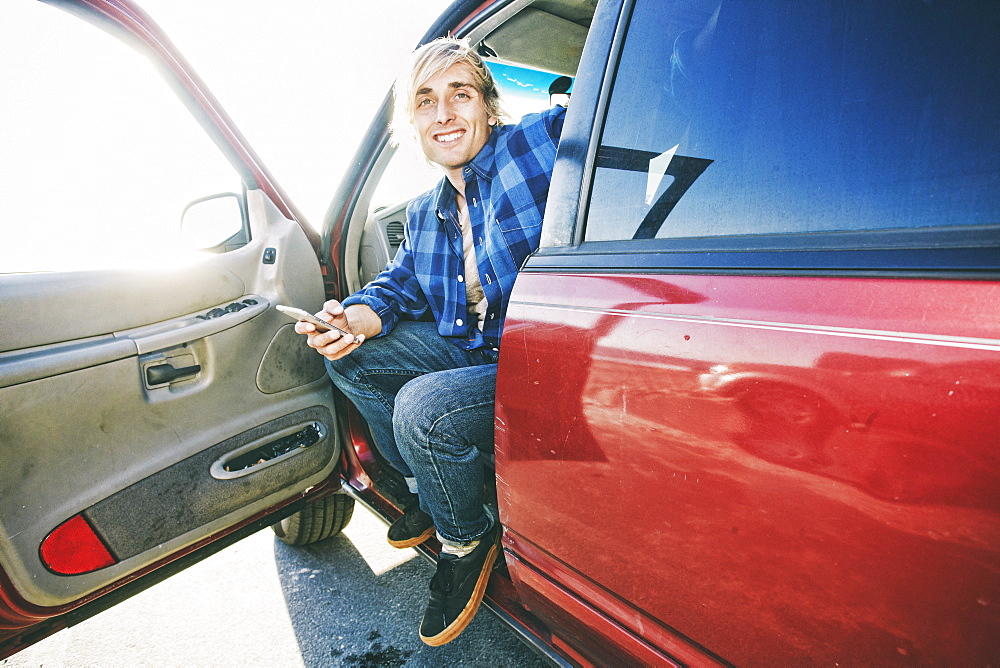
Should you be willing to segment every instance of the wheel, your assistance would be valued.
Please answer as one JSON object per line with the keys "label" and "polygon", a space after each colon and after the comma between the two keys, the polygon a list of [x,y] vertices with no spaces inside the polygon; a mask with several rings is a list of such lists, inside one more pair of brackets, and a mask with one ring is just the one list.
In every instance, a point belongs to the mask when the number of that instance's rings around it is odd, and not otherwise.
{"label": "wheel", "polygon": [[338,534],[346,527],[353,515],[355,500],[346,494],[332,494],[321,498],[309,504],[301,510],[273,525],[272,529],[280,540],[289,545],[305,545],[320,541]]}

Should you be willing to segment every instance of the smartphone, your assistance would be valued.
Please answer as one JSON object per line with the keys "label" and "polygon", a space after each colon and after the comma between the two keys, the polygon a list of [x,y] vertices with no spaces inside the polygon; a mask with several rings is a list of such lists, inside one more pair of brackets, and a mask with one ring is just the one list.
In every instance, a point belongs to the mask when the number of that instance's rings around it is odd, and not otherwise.
{"label": "smartphone", "polygon": [[304,310],[279,304],[275,306],[277,310],[296,320],[308,322],[314,325],[319,332],[335,330],[340,332],[345,335],[354,338],[351,334],[311,314]]}

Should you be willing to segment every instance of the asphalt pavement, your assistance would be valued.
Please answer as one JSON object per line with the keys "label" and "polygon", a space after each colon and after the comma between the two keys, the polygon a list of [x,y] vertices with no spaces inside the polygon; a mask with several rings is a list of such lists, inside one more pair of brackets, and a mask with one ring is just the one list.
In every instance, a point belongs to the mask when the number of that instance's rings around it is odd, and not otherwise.
{"label": "asphalt pavement", "polygon": [[549,666],[485,607],[457,640],[437,649],[422,644],[417,632],[434,566],[413,550],[394,550],[385,541],[386,526],[358,504],[351,522],[342,535],[311,546],[293,548],[278,541],[268,528],[103,613],[52,636],[22,652],[0,662],[0,666],[247,666],[292,667],[347,666],[361,668],[409,666]]}

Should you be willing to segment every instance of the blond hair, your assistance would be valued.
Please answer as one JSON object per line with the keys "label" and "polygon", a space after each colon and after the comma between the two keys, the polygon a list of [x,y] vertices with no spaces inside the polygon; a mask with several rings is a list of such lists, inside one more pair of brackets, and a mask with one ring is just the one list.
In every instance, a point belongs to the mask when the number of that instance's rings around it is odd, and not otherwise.
{"label": "blond hair", "polygon": [[405,71],[397,79],[394,86],[394,113],[390,126],[393,144],[398,145],[405,139],[416,139],[412,123],[415,113],[415,95],[419,86],[435,75],[459,63],[467,63],[473,74],[473,85],[482,97],[488,117],[497,119],[497,124],[502,125],[507,115],[501,106],[499,89],[493,76],[483,60],[467,40],[448,37],[440,37],[417,48],[409,57]]}

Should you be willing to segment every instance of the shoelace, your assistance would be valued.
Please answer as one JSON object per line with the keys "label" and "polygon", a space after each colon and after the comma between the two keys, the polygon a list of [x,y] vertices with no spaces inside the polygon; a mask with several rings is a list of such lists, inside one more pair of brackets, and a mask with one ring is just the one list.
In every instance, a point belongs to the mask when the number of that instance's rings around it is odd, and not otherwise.
{"label": "shoelace", "polygon": [[453,577],[456,559],[447,555],[442,555],[439,559],[437,570],[431,582],[432,589],[436,589],[446,595],[452,594],[451,587],[454,581]]}

